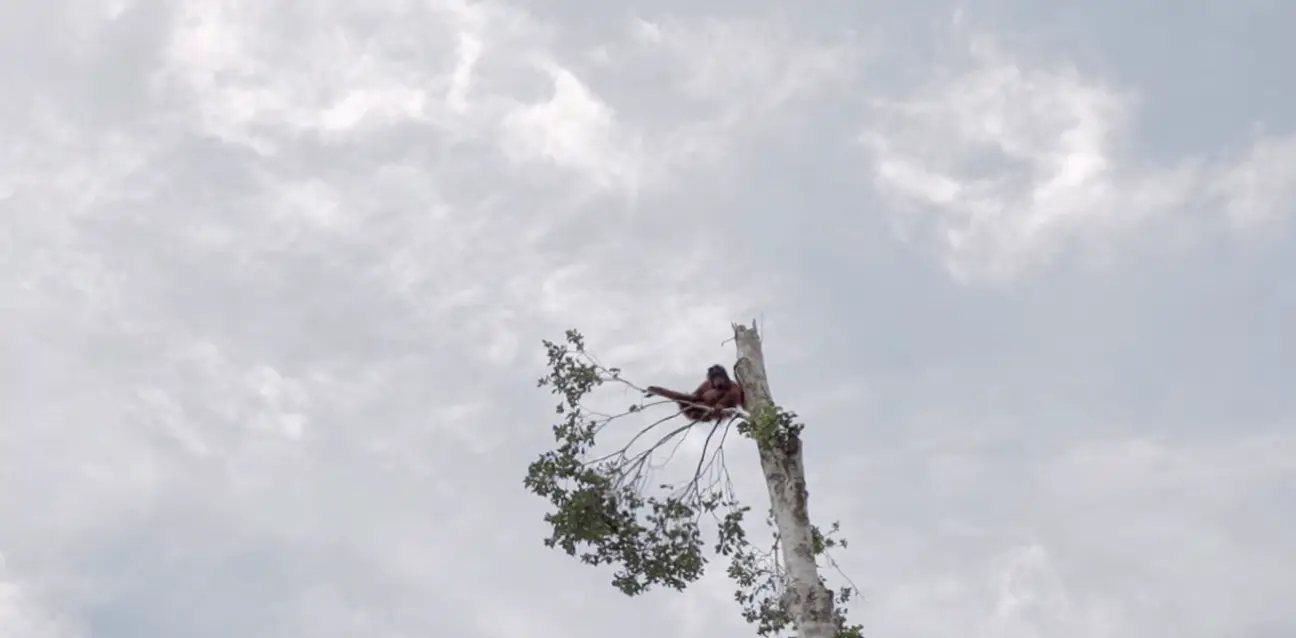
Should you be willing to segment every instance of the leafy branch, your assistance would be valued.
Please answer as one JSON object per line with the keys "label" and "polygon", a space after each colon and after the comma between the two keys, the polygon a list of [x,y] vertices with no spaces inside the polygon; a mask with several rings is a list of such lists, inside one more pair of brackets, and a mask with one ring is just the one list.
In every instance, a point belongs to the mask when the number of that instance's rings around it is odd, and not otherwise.
{"label": "leafy branch", "polygon": [[[609,453],[594,454],[596,438],[612,423],[656,405],[676,402],[668,400],[635,403],[619,414],[606,414],[585,406],[584,400],[603,384],[618,384],[647,395],[646,390],[622,378],[620,369],[603,366],[587,349],[580,333],[568,329],[564,343],[545,341],[549,371],[537,384],[561,398],[554,411],[562,418],[552,429],[557,447],[543,453],[530,466],[523,485],[552,504],[545,518],[552,532],[544,542],[588,564],[617,566],[611,583],[626,595],[634,596],[660,585],[681,591],[701,577],[708,562],[702,524],[714,534],[714,554],[730,559],[727,574],[737,584],[736,600],[742,605],[744,618],[763,636],[775,638],[791,627],[777,534],[770,549],[757,548],[748,539],[744,521],[750,508],[738,502],[724,457],[724,445],[732,429],[764,446],[785,447],[798,444],[802,427],[793,414],[770,406],[749,414],[739,408],[731,418],[704,423],[667,424],[679,417],[679,411],[644,425],[624,445]],[[710,427],[689,475],[679,481],[654,483],[653,476],[675,457],[691,428]],[[836,523],[825,537],[815,530],[815,554],[835,563],[826,552],[846,542],[836,539]],[[848,626],[838,606],[838,638],[859,638],[859,626]],[[854,592],[853,585],[834,592],[834,599],[846,604]],[[665,460],[655,462],[665,451]]]}

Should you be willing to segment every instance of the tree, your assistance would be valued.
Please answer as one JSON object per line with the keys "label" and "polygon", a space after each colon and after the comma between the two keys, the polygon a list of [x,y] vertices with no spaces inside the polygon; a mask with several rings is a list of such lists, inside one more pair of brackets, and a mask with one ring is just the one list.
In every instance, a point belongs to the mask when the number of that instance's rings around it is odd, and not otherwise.
{"label": "tree", "polygon": [[[667,401],[633,404],[620,414],[607,414],[588,407],[584,399],[605,384],[617,384],[647,394],[615,368],[604,367],[586,348],[582,334],[568,329],[564,343],[545,341],[550,371],[537,383],[562,399],[555,409],[562,420],[552,428],[557,445],[532,463],[523,484],[532,492],[549,500],[552,510],[544,518],[553,530],[545,545],[558,548],[588,564],[618,566],[611,583],[626,595],[635,596],[659,585],[682,590],[702,576],[708,559],[704,537],[714,537],[713,553],[729,559],[727,574],[736,586],[735,598],[742,606],[743,618],[756,626],[758,635],[775,638],[795,629],[800,638],[860,638],[861,626],[847,624],[844,606],[855,593],[853,585],[830,590],[820,572],[820,563],[836,569],[830,550],[845,546],[835,522],[826,533],[810,523],[801,442],[802,427],[794,413],[778,407],[771,398],[757,326],[733,325],[737,354],[735,374],[744,391],[744,407],[732,418],[711,423],[668,425],[678,414],[649,422],[612,453],[595,454],[596,437],[613,433],[609,425]],[[742,504],[735,493],[724,459],[724,445],[732,429],[755,442],[771,502],[766,522],[773,530],[773,543],[766,550],[750,542],[745,524],[751,508]],[[679,480],[653,483],[658,470],[667,469],[691,427],[709,427],[697,462],[688,464]]]}

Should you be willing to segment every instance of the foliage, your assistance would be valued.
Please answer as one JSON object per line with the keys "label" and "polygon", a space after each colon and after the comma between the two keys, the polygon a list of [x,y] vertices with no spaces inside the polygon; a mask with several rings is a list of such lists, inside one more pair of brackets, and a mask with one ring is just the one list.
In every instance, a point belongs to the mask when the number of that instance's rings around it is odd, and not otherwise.
{"label": "foliage", "polygon": [[[792,624],[787,609],[777,533],[769,550],[758,549],[748,539],[744,522],[750,508],[741,504],[735,496],[724,461],[723,446],[731,427],[761,446],[785,446],[798,442],[802,427],[793,414],[770,405],[747,417],[701,425],[711,428],[689,480],[652,485],[653,456],[677,438],[676,449],[693,423],[667,429],[654,441],[649,435],[677,415],[673,414],[641,429],[624,448],[602,456],[593,455],[597,435],[612,421],[643,411],[645,404],[630,405],[621,415],[604,415],[584,407],[583,399],[606,382],[643,390],[622,378],[620,369],[603,367],[586,349],[582,335],[569,329],[564,343],[544,342],[550,371],[537,382],[561,398],[555,409],[561,420],[552,427],[557,447],[540,455],[530,466],[524,484],[530,491],[549,500],[553,510],[544,516],[552,531],[545,543],[589,564],[616,566],[612,584],[628,596],[639,595],[658,585],[681,591],[701,577],[708,562],[704,536],[714,536],[714,554],[730,559],[727,573],[737,586],[735,598],[742,605],[744,619],[757,626],[757,634],[773,638],[784,633]],[[854,596],[853,586],[834,591],[834,612],[839,625],[838,638],[859,638],[860,627],[846,624],[843,606]],[[834,523],[827,535],[814,528],[814,554],[836,567],[828,551],[847,543],[835,537],[839,527]],[[631,451],[640,440],[651,441],[644,450]]]}
{"label": "foliage", "polygon": [[761,448],[771,448],[786,449],[799,443],[799,437],[805,426],[796,421],[796,414],[782,409],[775,405],[764,405],[757,409],[751,418],[737,425],[739,433],[754,439]]}

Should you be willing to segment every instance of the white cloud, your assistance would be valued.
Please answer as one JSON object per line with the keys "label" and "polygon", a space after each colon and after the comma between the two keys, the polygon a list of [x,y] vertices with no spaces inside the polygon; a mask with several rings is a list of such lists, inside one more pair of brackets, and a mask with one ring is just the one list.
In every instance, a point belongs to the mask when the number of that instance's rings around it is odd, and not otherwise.
{"label": "white cloud", "polygon": [[1186,223],[1185,212],[1204,205],[1225,209],[1236,221],[1274,218],[1296,180],[1289,141],[1262,140],[1238,163],[1190,158],[1166,166],[1144,165],[1125,153],[1127,136],[1133,131],[1135,98],[1066,64],[1051,64],[1011,53],[986,36],[970,36],[965,63],[941,73],[906,99],[876,99],[876,121],[861,138],[873,158],[874,183],[896,208],[897,230],[904,239],[933,245],[952,275],[961,281],[1006,284],[1076,248],[1091,256],[1108,256],[1114,243],[1157,222]]}
{"label": "white cloud", "polygon": [[504,117],[503,126],[505,132],[504,145],[507,155],[516,160],[543,159],[563,168],[579,171],[600,186],[624,185],[634,189],[638,160],[634,151],[637,144],[634,140],[620,141],[615,126],[613,110],[568,70],[552,66],[548,70],[553,80],[553,95],[544,102],[521,106]]}
{"label": "white cloud", "polygon": [[[890,587],[867,596],[871,599],[867,607],[874,610],[873,630],[902,638],[963,635],[979,638],[1099,638],[1113,635],[1109,609],[1100,601],[1076,598],[1054,564],[1048,549],[1037,542],[1023,542],[1001,547],[978,556],[962,569],[952,564],[939,568],[933,566],[922,578],[897,582]],[[934,608],[942,609],[940,614],[923,613]]]}
{"label": "white cloud", "polygon": [[[1261,509],[1296,476],[1291,435],[1278,433],[1155,440],[1141,436],[1099,438],[1071,433],[1076,442],[1018,465],[1002,459],[986,468],[1011,483],[994,487],[988,476],[966,477],[988,500],[963,512],[955,502],[932,503],[941,525],[907,523],[927,506],[911,502],[898,511],[887,506],[885,520],[857,523],[847,569],[897,575],[884,585],[863,583],[873,631],[893,636],[968,635],[989,638],[1090,638],[1194,632],[1206,636],[1284,626],[1278,601],[1296,582],[1290,569],[1291,551],[1273,543],[1282,533],[1286,513]],[[920,467],[936,453],[902,455],[894,461],[906,467]],[[938,499],[942,490],[911,492],[919,499]],[[944,524],[972,520],[996,521],[990,526]],[[870,510],[860,521],[882,513]],[[940,607],[942,614],[922,613]],[[883,499],[869,499],[877,508]]]}
{"label": "white cloud", "polygon": [[683,21],[667,19],[657,22],[638,20],[634,23],[634,34],[646,51],[662,50],[669,56],[675,71],[672,75],[686,99],[718,105],[731,113],[728,117],[750,117],[786,106],[790,101],[812,99],[830,83],[844,79],[848,73],[859,71],[850,66],[862,62],[856,41],[829,43],[801,39],[787,27],[786,21],[771,17],[730,20]]}
{"label": "white cloud", "polygon": [[[263,154],[273,153],[302,134],[333,142],[360,139],[355,136],[398,126],[413,126],[430,134],[429,142],[447,154],[478,162],[481,148],[464,149],[464,142],[496,148],[512,161],[548,163],[578,175],[585,188],[635,191],[641,184],[645,161],[633,131],[618,125],[614,110],[572,71],[555,60],[547,27],[506,5],[462,5],[449,0],[423,6],[394,6],[366,11],[366,19],[386,26],[382,39],[351,31],[347,7],[327,2],[294,16],[294,32],[303,35],[286,45],[281,28],[266,18],[264,4],[225,0],[188,4],[168,45],[168,65],[157,86],[185,92],[202,127],[225,140],[248,145]],[[553,84],[550,97],[536,102],[520,101],[510,87],[543,76]],[[398,34],[409,27],[420,33],[417,38]]]}
{"label": "white cloud", "polygon": [[1114,497],[1127,502],[1162,492],[1161,505],[1174,507],[1176,502],[1167,495],[1170,490],[1192,489],[1194,506],[1199,506],[1208,501],[1218,506],[1227,506],[1242,493],[1280,482],[1296,475],[1296,436],[1289,434],[1264,434],[1231,438],[1227,440],[1171,441],[1144,438],[1092,441],[1071,449],[1047,467],[1044,484],[1052,491],[1064,494],[1068,502],[1114,503]]}
{"label": "white cloud", "polygon": [[1227,213],[1234,224],[1243,230],[1269,228],[1273,223],[1296,210],[1296,140],[1296,133],[1285,137],[1266,137],[1258,139],[1234,164],[1222,166],[1210,187],[1213,194],[1222,199]]}
{"label": "white cloud", "polygon": [[447,105],[452,111],[462,114],[468,107],[468,99],[473,79],[473,70],[482,53],[482,42],[476,37],[466,32],[460,34],[458,46],[458,59],[452,75],[450,89],[446,97]]}
{"label": "white cloud", "polygon": [[1069,592],[1061,576],[1054,567],[1047,549],[1037,543],[1014,548],[1005,555],[991,581],[995,594],[994,613],[979,633],[986,638],[1100,638],[1114,634],[1110,610],[1100,605],[1078,603]]}
{"label": "white cloud", "polygon": [[[810,316],[858,316],[857,303],[888,304],[822,283],[844,271],[878,264],[837,252],[824,233],[795,233],[790,257],[749,248],[778,241],[757,216],[787,214],[748,189],[745,159],[775,152],[813,168],[831,149],[763,142],[782,126],[806,126],[815,141],[834,133],[822,103],[858,74],[859,42],[823,40],[800,21],[659,16],[634,24],[600,14],[591,55],[580,24],[555,12],[541,21],[516,6],[451,0],[302,3],[212,0],[176,5],[174,14],[141,14],[155,3],[103,5],[72,29],[76,38],[158,18],[158,41],[132,37],[122,77],[155,79],[124,119],[100,120],[95,100],[61,101],[124,53],[109,37],[83,45],[109,61],[63,60],[63,30],[51,28],[45,66],[28,69],[35,109],[0,128],[0,546],[11,566],[0,572],[0,637],[75,638],[80,622],[94,635],[139,634],[143,625],[174,635],[489,635],[527,627],[556,635],[747,635],[721,570],[697,589],[627,600],[606,585],[608,570],[583,567],[541,547],[543,508],[518,487],[518,474],[546,441],[551,399],[533,389],[543,364],[537,342],[577,326],[603,358],[645,382],[689,386],[707,363],[730,361],[729,322],[767,311],[773,376],[814,429],[814,472],[865,451],[876,462],[890,444],[911,456],[813,482],[816,518],[868,503],[846,526],[854,555],[877,562],[854,572],[870,599],[852,611],[872,632],[896,636],[1098,636],[1108,596],[1075,569],[1116,557],[1142,580],[1111,565],[1096,571],[1122,595],[1156,585],[1163,593],[1138,616],[1117,616],[1113,635],[1156,635],[1159,605],[1214,595],[1225,612],[1198,605],[1202,623],[1229,615],[1284,621],[1285,602],[1257,590],[1291,582],[1262,560],[1286,550],[1285,538],[1249,545],[1220,539],[1265,534],[1275,507],[1233,511],[1236,527],[1187,525],[1198,512],[1222,513],[1245,494],[1276,489],[1292,470],[1286,438],[1206,450],[1143,441],[1075,449],[1035,475],[1011,477],[1052,497],[1047,505],[1003,502],[993,482],[1007,471],[981,449],[1025,434],[983,423],[967,428],[964,410],[919,429],[887,425],[943,403],[908,386],[909,361],[886,370],[883,383],[838,333],[829,352],[795,336]],[[1225,160],[1147,169],[1120,151],[1134,102],[1096,81],[995,53],[964,75],[958,96],[935,84],[881,109],[879,180],[904,199],[922,201],[956,237],[967,272],[1016,272],[1085,237],[1091,250],[1146,219],[1089,210],[1114,202],[1164,217],[1188,180],[1254,228],[1281,218],[1291,144],[1272,138]],[[740,490],[760,497],[752,448],[733,442]],[[1143,513],[1121,554],[1092,530]],[[1196,594],[1173,587],[1195,568],[1219,576],[1219,588]],[[634,215],[608,215],[608,202],[628,193],[642,197]],[[1156,558],[1188,546],[1225,565]],[[940,393],[966,385],[961,367],[942,368]],[[984,175],[977,154],[987,148],[1008,169]],[[958,521],[946,494],[957,493],[978,516]],[[603,398],[616,409],[639,398],[610,392]],[[926,506],[940,515],[929,528],[918,517]],[[1039,539],[1002,531],[1037,527]],[[1008,422],[1022,408],[999,402]],[[1175,525],[1185,544],[1164,542]]]}
{"label": "white cloud", "polygon": [[[517,17],[440,1],[416,8],[395,3],[359,11],[366,20],[388,23],[402,21],[420,32],[420,37],[369,38],[351,31],[347,18],[353,11],[341,4],[324,2],[299,11],[278,5],[237,0],[213,0],[185,4],[167,46],[167,68],[159,78],[158,89],[179,88],[189,93],[202,125],[216,135],[270,152],[290,134],[338,135],[392,124],[413,122],[436,126],[473,126],[473,119],[454,118],[466,110],[475,67],[483,52],[481,29],[491,29],[504,18],[499,37],[508,37]],[[274,11],[287,11],[297,38],[284,40],[286,24],[270,19]],[[457,48],[440,46],[447,37],[460,43]]]}
{"label": "white cloud", "polygon": [[2,555],[0,557],[0,634],[7,638],[73,638],[82,634],[76,632],[61,619],[54,615],[38,601],[21,585],[6,578]]}
{"label": "white cloud", "polygon": [[797,122],[800,112],[824,99],[862,71],[866,60],[862,43],[852,38],[828,41],[806,38],[790,29],[785,18],[776,15],[730,19],[685,20],[668,17],[652,20],[638,18],[629,25],[632,44],[605,52],[603,65],[620,68],[616,75],[624,77],[627,68],[662,76],[665,84],[656,95],[625,105],[641,110],[646,121],[658,120],[663,114],[674,115],[667,130],[655,130],[648,140],[669,165],[679,168],[710,164],[733,156],[736,146],[758,138],[769,128]]}

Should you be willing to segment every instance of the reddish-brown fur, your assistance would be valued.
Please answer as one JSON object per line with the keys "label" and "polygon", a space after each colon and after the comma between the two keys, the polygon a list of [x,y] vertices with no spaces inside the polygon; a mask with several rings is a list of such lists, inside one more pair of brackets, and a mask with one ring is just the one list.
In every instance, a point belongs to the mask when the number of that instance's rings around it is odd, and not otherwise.
{"label": "reddish-brown fur", "polygon": [[706,379],[691,393],[683,393],[655,386],[647,387],[648,394],[660,396],[675,401],[685,416],[693,421],[711,421],[721,418],[729,409],[741,406],[743,398],[742,389],[740,385],[730,380],[723,366],[715,365],[708,370]]}

